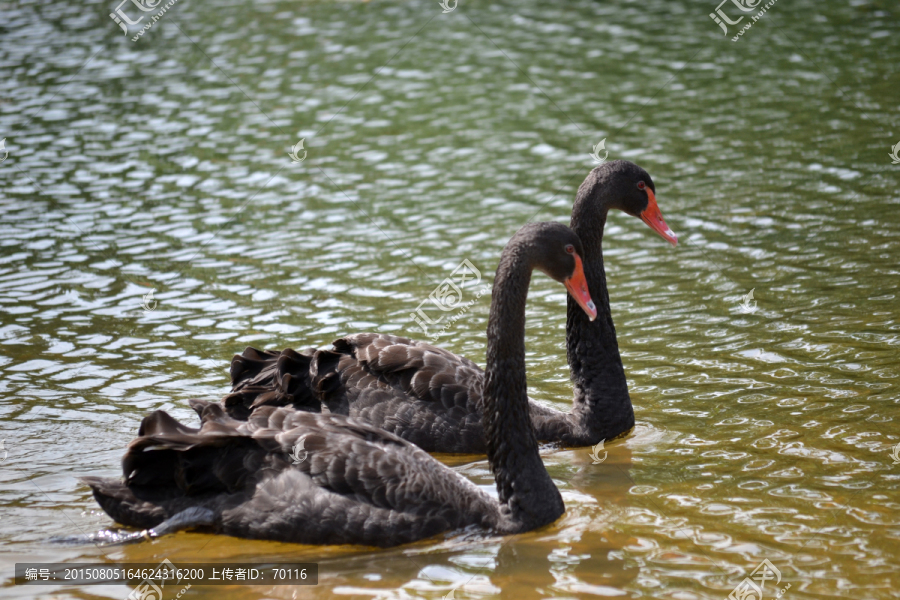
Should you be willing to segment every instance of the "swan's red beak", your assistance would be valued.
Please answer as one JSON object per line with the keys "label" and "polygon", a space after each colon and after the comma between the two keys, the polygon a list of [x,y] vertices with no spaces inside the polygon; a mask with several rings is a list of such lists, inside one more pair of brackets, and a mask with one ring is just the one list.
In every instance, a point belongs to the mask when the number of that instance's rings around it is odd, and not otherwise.
{"label": "swan's red beak", "polygon": [[648,186],[645,190],[648,195],[648,205],[646,209],[640,213],[640,218],[652,229],[675,247],[677,244],[677,236],[668,226],[664,220],[658,207],[654,193]]}
{"label": "swan's red beak", "polygon": [[578,305],[582,308],[592,322],[597,316],[597,310],[595,304],[592,300],[589,292],[587,282],[583,270],[583,265],[580,255],[574,253],[575,263],[575,269],[571,277],[567,278],[564,282],[566,288]]}

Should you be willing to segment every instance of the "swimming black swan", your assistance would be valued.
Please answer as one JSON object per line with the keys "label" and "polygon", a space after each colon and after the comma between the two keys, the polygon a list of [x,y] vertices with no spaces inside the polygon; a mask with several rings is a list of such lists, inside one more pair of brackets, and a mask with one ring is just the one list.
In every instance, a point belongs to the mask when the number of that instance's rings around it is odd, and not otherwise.
{"label": "swimming black swan", "polygon": [[[431,452],[484,453],[486,447],[480,411],[484,373],[474,362],[432,345],[402,337],[363,332],[334,341],[334,350],[260,351],[250,347],[233,359],[231,369],[233,392],[222,400],[226,411],[235,418],[244,419],[258,406],[293,406],[301,410],[351,415],[391,432]],[[678,240],[663,219],[656,202],[654,182],[644,169],[628,161],[612,161],[594,168],[580,186],[572,211],[571,226],[583,241],[585,250],[584,267],[591,294],[596,300],[600,318],[593,324],[570,299],[567,323],[567,355],[574,384],[573,409],[565,413],[530,401],[530,414],[539,441],[557,441],[569,446],[588,446],[628,432],[634,425],[634,416],[610,310],[602,250],[602,238],[608,211],[614,208],[639,218],[674,246]]]}
{"label": "swimming black swan", "polygon": [[582,289],[581,243],[570,229],[558,223],[535,223],[524,226],[506,245],[497,268],[488,325],[483,401],[488,460],[495,475],[500,502],[410,442],[353,417],[299,411],[289,407],[264,406],[256,409],[246,422],[227,417],[220,405],[193,401],[202,419],[200,430],[185,427],[161,410],[143,419],[138,437],[130,444],[123,460],[125,481],[84,477],[102,508],[119,523],[144,529],[117,541],[134,541],[192,527],[232,536],[314,544],[361,544],[385,547],[409,542],[473,524],[505,534],[531,530],[555,521],[565,510],[562,498],[543,465],[529,416],[525,367],[525,305],[532,269],[539,269],[574,292],[592,317],[590,295]]}

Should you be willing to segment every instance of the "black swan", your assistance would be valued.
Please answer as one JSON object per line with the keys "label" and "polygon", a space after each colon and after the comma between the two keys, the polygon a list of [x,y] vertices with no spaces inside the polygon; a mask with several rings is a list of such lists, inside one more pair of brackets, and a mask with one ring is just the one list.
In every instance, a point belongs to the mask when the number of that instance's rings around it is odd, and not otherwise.
{"label": "black swan", "polygon": [[[228,415],[244,420],[258,407],[291,405],[300,410],[350,415],[391,432],[430,452],[484,453],[486,447],[480,412],[484,373],[474,362],[430,344],[385,334],[361,333],[335,340],[333,350],[261,351],[249,347],[231,363],[232,392],[221,401]],[[628,161],[609,161],[592,170],[578,190],[571,217],[571,226],[584,242],[584,271],[600,317],[595,324],[569,299],[567,326],[567,355],[574,384],[573,409],[565,413],[530,401],[530,412],[538,440],[559,443],[569,446],[588,446],[624,434],[634,426],[634,415],[611,316],[602,251],[602,238],[608,211],[614,208],[639,218],[674,246],[678,239],[666,224],[657,205],[653,181],[644,169]]]}
{"label": "black swan", "polygon": [[562,498],[542,463],[529,415],[525,367],[525,304],[532,271],[538,268],[576,294],[592,317],[590,295],[582,289],[581,243],[571,230],[560,223],[535,223],[524,226],[505,246],[497,269],[489,318],[483,400],[488,459],[495,476],[499,501],[410,442],[353,417],[299,411],[289,407],[261,406],[245,422],[230,418],[217,403],[191,402],[201,415],[201,429],[188,428],[160,410],[145,417],[123,460],[124,481],[85,477],[102,509],[119,523],[144,529],[115,539],[119,542],[136,541],[190,528],[239,537],[316,544],[359,544],[386,547],[406,543],[472,524],[504,534],[523,532],[554,522],[565,510]]}

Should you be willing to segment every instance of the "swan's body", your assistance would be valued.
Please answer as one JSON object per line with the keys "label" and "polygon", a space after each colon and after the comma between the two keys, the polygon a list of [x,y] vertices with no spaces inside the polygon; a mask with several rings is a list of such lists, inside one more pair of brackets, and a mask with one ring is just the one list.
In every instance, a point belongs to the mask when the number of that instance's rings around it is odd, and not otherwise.
{"label": "swan's body", "polygon": [[[502,520],[496,500],[412,444],[368,424],[342,416],[310,413],[286,408],[263,407],[247,421],[235,421],[224,415],[218,405],[199,406],[203,416],[200,430],[185,427],[160,410],[146,417],[124,460],[125,482],[85,477],[101,507],[118,523],[149,530],[185,511],[202,507],[215,517],[204,525],[217,533],[239,537],[313,544],[358,544],[388,547],[470,525],[511,533],[516,527]],[[302,436],[309,457],[294,465],[292,450]]]}
{"label": "swan's body", "polygon": [[[483,380],[484,426],[488,459],[496,478],[499,502],[407,440],[348,416],[299,411],[291,407],[257,406],[246,422],[230,418],[217,403],[191,402],[201,416],[200,429],[185,427],[160,410],[145,418],[123,461],[124,481],[85,477],[102,508],[119,523],[145,529],[133,539],[190,527],[234,536],[315,544],[397,545],[474,524],[503,534],[527,531],[552,522],[565,511],[561,496],[543,466],[529,417],[526,393],[524,333],[525,302],[532,269],[537,267],[568,286],[583,279],[578,238],[559,223],[537,223],[522,228],[503,251],[495,280],[488,330],[487,367]],[[591,298],[584,291],[579,297],[588,312]],[[296,451],[301,440],[307,455]]]}
{"label": "swan's body", "polygon": [[[430,344],[388,334],[362,333],[338,339],[332,351],[262,352],[250,347],[232,361],[233,392],[223,400],[228,413],[237,418],[246,418],[260,406],[291,406],[303,410],[352,416],[406,439],[428,452],[486,453],[486,445],[481,410],[485,372],[473,361]],[[565,428],[566,413],[547,408],[528,400],[532,423],[539,440],[557,439],[556,429]],[[309,385],[296,384],[305,379]]]}
{"label": "swan's body", "polygon": [[[292,406],[301,410],[350,415],[389,431],[430,452],[484,453],[486,449],[481,413],[484,373],[473,361],[426,343],[384,334],[362,333],[335,340],[333,350],[260,351],[250,347],[231,361],[232,392],[223,403],[229,415],[244,420],[257,406]],[[599,318],[593,324],[570,297],[567,324],[567,353],[575,390],[572,409],[566,413],[529,401],[531,421],[538,440],[561,443],[567,446],[591,446],[627,432],[634,426],[634,415],[611,314],[602,251],[602,238],[608,211],[614,208],[640,218],[671,243],[677,241],[658,211],[652,179],[643,169],[627,161],[613,161],[594,168],[580,187],[572,212],[572,229],[584,241],[584,270],[592,297],[597,301]]]}

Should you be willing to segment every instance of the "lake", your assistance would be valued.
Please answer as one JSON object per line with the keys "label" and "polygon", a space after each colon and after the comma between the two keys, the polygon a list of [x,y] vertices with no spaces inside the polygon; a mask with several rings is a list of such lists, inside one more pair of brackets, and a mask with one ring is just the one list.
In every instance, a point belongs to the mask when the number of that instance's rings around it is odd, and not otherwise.
{"label": "lake", "polygon": [[[766,559],[780,578],[764,582],[764,598],[900,598],[900,457],[900,270],[900,167],[889,154],[900,141],[898,9],[886,0],[773,2],[759,19],[734,3],[666,1],[571,2],[301,1],[176,2],[142,36],[135,4],[4,2],[0,41],[0,139],[0,356],[0,541],[0,580],[5,598],[125,598],[127,586],[22,588],[11,583],[14,562],[317,562],[318,586],[192,587],[183,598],[589,598],[724,599]],[[396,548],[315,547],[182,533],[128,547],[59,546],[47,540],[112,527],[78,475],[120,476],[120,458],[145,414],[159,408],[194,426],[189,398],[217,399],[229,390],[229,359],[246,348],[325,347],[348,332],[375,331],[427,339],[410,314],[465,259],[489,286],[505,241],[528,220],[567,220],[577,187],[594,165],[596,158],[633,160],[652,174],[661,211],[681,242],[673,249],[637,219],[613,212],[607,225],[604,248],[613,315],[638,424],[628,437],[606,443],[599,464],[586,448],[541,447],[544,461],[568,507],[561,520],[536,532],[504,538],[467,530]],[[530,397],[563,410],[572,394],[565,354],[565,289],[537,274],[529,296],[526,346]],[[465,289],[470,308],[436,338],[439,345],[483,364],[489,296]],[[494,481],[483,456],[438,457],[491,491]],[[109,15],[119,8],[139,23],[123,31]]]}

